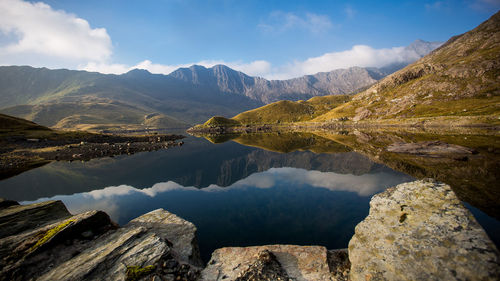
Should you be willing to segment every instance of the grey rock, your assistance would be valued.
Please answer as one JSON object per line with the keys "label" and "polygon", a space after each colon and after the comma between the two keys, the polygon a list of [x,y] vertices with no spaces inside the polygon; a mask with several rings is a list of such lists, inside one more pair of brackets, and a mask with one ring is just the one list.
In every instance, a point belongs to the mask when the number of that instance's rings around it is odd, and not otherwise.
{"label": "grey rock", "polygon": [[169,212],[162,209],[157,209],[141,216],[131,221],[126,227],[139,226],[144,227],[157,235],[163,239],[172,243],[172,248],[178,259],[182,262],[189,263],[196,266],[202,266],[203,264],[200,255],[196,234],[197,229],[192,223],[181,218]]}
{"label": "grey rock", "polygon": [[254,263],[250,265],[248,269],[241,273],[239,277],[236,278],[236,281],[248,281],[271,280],[281,280],[286,281],[291,280],[281,266],[276,257],[273,253],[267,250],[265,250],[259,253]]}
{"label": "grey rock", "polygon": [[351,263],[350,280],[498,280],[500,276],[499,252],[469,211],[465,208],[448,185],[427,180],[401,184],[376,195],[371,199],[369,216],[355,227],[355,234],[349,243],[349,258]]}
{"label": "grey rock", "polygon": [[326,248],[319,246],[276,245],[268,245],[266,246],[242,247],[228,247],[215,250],[206,268],[202,271],[200,280],[208,280],[212,281],[219,280],[229,281],[244,277],[246,272],[252,272],[252,269],[258,268],[259,258],[259,254],[268,251],[274,255],[284,271],[290,279],[298,281],[309,280],[336,280],[329,269],[327,258],[327,252]]}
{"label": "grey rock", "polygon": [[116,227],[107,214],[101,211],[91,211],[80,214],[20,233],[0,239],[0,280],[21,280],[33,278],[70,259],[88,247],[93,241],[89,238],[84,236],[84,233],[90,231],[98,236]]}
{"label": "grey rock", "polygon": [[6,208],[0,209],[0,238],[12,235],[58,220],[70,217],[71,215],[61,201],[48,201],[27,205],[12,205]]}
{"label": "grey rock", "polygon": [[196,242],[196,229],[193,224],[182,219],[162,209],[158,209],[135,219],[124,227],[119,229],[115,232],[111,232],[99,239],[94,240],[88,248],[73,258],[61,264],[38,279],[39,280],[125,280],[129,278],[140,280],[148,280],[162,278],[177,280],[195,280],[200,272],[197,266],[201,264]]}

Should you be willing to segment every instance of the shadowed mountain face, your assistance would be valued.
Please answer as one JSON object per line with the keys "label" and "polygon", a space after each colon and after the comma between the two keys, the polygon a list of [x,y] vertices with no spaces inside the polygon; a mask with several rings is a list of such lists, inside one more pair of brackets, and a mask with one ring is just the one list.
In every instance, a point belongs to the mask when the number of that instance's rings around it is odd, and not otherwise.
{"label": "shadowed mountain face", "polygon": [[[0,112],[27,119],[43,125],[58,128],[92,129],[97,130],[119,128],[128,129],[147,128],[174,128],[185,127],[206,120],[213,115],[233,116],[240,112],[282,99],[295,100],[307,99],[316,96],[347,94],[368,86],[390,73],[390,69],[382,69],[353,67],[286,80],[275,80],[271,81],[258,77],[252,77],[223,65],[217,65],[211,68],[195,65],[189,68],[181,68],[168,75],[152,74],[145,70],[136,69],[121,75],[107,75],[82,71],[64,70],[53,70],[23,66],[0,66]],[[434,48],[432,42],[420,42],[425,47],[417,48],[415,60],[425,50]]]}

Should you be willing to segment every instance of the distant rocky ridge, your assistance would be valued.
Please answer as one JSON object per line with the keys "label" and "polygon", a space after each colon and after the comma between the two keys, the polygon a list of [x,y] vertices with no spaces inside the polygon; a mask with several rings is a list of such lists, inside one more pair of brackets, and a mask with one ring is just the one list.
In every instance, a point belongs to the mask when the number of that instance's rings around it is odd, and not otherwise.
{"label": "distant rocky ridge", "polygon": [[428,42],[421,40],[417,40],[404,49],[410,60],[377,68],[352,67],[345,69],[339,69],[286,80],[269,80],[259,77],[252,77],[223,65],[217,65],[211,68],[195,65],[188,68],[181,68],[173,72],[169,76],[204,87],[217,89],[222,92],[242,95],[266,104],[281,100],[304,100],[317,96],[332,95],[353,94],[359,89],[370,85],[389,74],[424,56],[441,45],[441,42]]}
{"label": "distant rocky ridge", "polygon": [[0,280],[200,280],[233,280],[237,281],[264,280],[424,280],[497,280],[500,276],[500,253],[474,218],[458,199],[449,186],[430,180],[402,184],[374,196],[370,201],[370,215],[357,226],[348,250],[329,250],[321,246],[274,245],[246,247],[228,247],[215,250],[205,269],[200,258],[196,237],[196,226],[162,209],[155,210],[133,220],[123,227],[119,227],[109,219],[108,215],[99,211],[92,211],[72,216],[60,201],[51,201],[22,206],[13,201],[0,200]]}
{"label": "distant rocky ridge", "polygon": [[[108,75],[92,72],[68,70],[64,69],[54,70],[24,66],[0,66],[0,112],[32,121],[45,126],[64,129],[98,130],[114,130],[118,129],[131,130],[150,128],[182,128],[205,120],[214,115],[233,116],[240,112],[258,107],[277,100],[302,100],[317,96],[345,94],[350,94],[371,85],[381,78],[411,62],[407,61],[379,69],[355,67],[310,75],[287,80],[275,80],[271,81],[258,77],[252,77],[223,65],[217,65],[211,68],[195,65],[188,68],[180,68],[168,75],[152,74],[145,70],[136,69],[121,75]],[[439,44],[435,42],[416,41],[406,48],[416,59]]]}

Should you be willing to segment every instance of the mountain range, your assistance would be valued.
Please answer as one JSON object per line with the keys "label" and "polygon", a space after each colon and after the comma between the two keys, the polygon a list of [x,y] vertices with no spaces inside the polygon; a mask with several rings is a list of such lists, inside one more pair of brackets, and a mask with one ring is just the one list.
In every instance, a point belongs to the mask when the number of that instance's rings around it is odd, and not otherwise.
{"label": "mountain range", "polygon": [[383,78],[355,95],[315,97],[306,101],[281,101],[241,113],[229,119],[221,117],[212,117],[204,125],[193,128],[228,127],[237,127],[241,125],[255,125],[306,122],[336,126],[357,126],[358,121],[366,125],[457,126],[500,125],[500,11],[473,30],[451,38],[447,42],[417,61]]}
{"label": "mountain range", "polygon": [[[301,100],[319,96],[355,93],[359,89],[365,88],[409,62],[396,65],[389,65],[383,68],[368,68],[354,67],[309,75],[287,80],[268,80],[258,77],[252,77],[223,65],[217,65],[210,68],[194,65],[188,68],[180,68],[167,75],[153,74],[145,70],[136,69],[121,75],[109,75],[91,72],[60,69],[54,70],[24,66],[0,66],[0,112],[33,121],[39,124],[56,128],[101,130],[110,129],[166,128],[183,127],[205,120],[214,115],[222,115],[229,116],[279,100]],[[404,49],[418,58],[435,48],[441,43],[418,40]]]}

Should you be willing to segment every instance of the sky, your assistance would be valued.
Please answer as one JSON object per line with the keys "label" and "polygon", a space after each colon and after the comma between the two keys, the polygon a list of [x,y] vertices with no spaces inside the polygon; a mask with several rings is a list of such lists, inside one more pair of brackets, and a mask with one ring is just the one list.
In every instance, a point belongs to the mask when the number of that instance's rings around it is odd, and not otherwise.
{"label": "sky", "polygon": [[0,65],[28,65],[36,67],[61,68],[84,70],[118,74],[124,73],[134,68],[146,69],[153,73],[167,74],[179,67],[187,67],[194,64],[210,67],[217,64],[223,64],[253,76],[259,76],[271,79],[286,79],[319,72],[354,66],[369,67],[378,67],[408,59],[403,47],[418,39],[444,42],[452,36],[463,33],[477,26],[500,9],[500,0],[488,0],[358,1],[306,1],[290,0],[286,1],[200,0],[160,0],[138,1],[112,0],[46,0],[40,1],[0,0]]}

